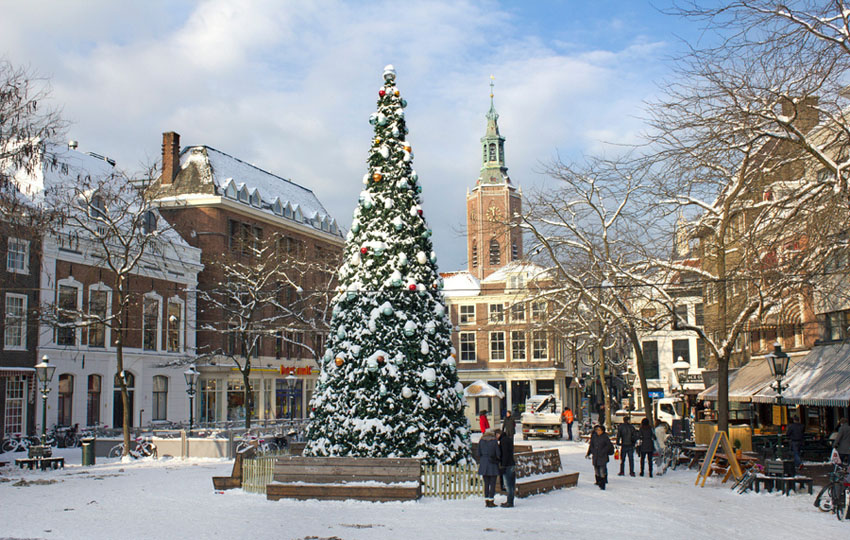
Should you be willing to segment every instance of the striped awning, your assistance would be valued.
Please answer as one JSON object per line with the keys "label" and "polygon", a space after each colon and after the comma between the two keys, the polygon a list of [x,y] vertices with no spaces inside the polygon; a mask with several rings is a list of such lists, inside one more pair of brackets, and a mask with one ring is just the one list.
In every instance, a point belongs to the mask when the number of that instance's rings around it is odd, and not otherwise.
{"label": "striped awning", "polygon": [[[753,395],[769,385],[774,381],[767,362],[764,358],[752,360],[744,366],[729,374],[729,402],[750,402]],[[699,399],[705,400],[716,401],[718,389],[716,384],[698,394]]]}
{"label": "striped awning", "polygon": [[[837,406],[842,407],[850,405],[850,343],[844,342],[835,344],[817,345],[802,359],[790,367],[782,383],[788,386],[782,393],[782,403],[801,405],[824,406]],[[768,386],[753,395],[753,402],[764,403],[775,403],[778,394]]]}

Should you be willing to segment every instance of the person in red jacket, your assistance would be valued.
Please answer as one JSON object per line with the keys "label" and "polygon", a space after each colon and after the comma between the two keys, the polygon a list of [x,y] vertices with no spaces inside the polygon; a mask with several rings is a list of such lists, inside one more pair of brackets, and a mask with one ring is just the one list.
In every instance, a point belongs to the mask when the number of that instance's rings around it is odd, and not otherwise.
{"label": "person in red jacket", "polygon": [[568,406],[562,414],[563,423],[567,424],[566,425],[566,430],[563,431],[568,435],[568,440],[573,441],[572,432],[572,426],[574,419],[574,414]]}
{"label": "person in red jacket", "polygon": [[479,422],[481,433],[486,433],[490,426],[489,422],[487,418],[487,411],[481,411],[479,418]]}

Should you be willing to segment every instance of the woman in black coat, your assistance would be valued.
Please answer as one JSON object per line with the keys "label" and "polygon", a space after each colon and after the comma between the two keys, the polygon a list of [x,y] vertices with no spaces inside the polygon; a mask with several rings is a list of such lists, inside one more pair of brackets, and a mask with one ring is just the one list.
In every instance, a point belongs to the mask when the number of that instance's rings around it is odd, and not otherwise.
{"label": "woman in black coat", "polygon": [[609,456],[614,454],[614,447],[601,425],[596,425],[591,435],[588,450],[586,456],[589,458],[592,454],[592,462],[594,467],[596,478],[596,483],[603,491],[607,482],[607,464],[609,460]]}
{"label": "woman in black coat", "polygon": [[645,417],[642,421],[638,434],[640,441],[638,448],[640,455],[640,476],[644,476],[644,466],[645,460],[648,461],[649,478],[653,478],[653,456],[655,449],[654,443],[655,437],[654,431],[650,426],[648,421]]}
{"label": "woman in black coat", "polygon": [[513,438],[515,434],[516,430],[516,422],[515,418],[512,413],[512,411],[508,410],[505,418],[502,425],[502,432],[509,437]]}
{"label": "woman in black coat", "polygon": [[492,429],[488,429],[482,436],[478,444],[478,451],[479,461],[478,474],[482,476],[484,481],[484,485],[485,507],[495,507],[494,499],[495,495],[495,486],[500,473],[500,461],[501,457],[500,450],[496,436]]}

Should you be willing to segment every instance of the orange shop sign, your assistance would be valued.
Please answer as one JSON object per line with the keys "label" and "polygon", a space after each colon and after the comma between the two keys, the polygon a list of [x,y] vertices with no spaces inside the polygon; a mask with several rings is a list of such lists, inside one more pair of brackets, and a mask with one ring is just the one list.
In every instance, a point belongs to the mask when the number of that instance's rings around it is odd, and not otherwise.
{"label": "orange shop sign", "polygon": [[294,367],[280,366],[280,375],[287,375],[291,374],[298,375],[310,375],[313,374],[312,367]]}

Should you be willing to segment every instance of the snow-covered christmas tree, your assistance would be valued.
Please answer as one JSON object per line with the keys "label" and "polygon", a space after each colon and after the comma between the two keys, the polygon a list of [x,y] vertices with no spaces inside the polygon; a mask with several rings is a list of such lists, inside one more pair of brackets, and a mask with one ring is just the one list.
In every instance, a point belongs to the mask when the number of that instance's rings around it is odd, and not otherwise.
{"label": "snow-covered christmas tree", "polygon": [[369,167],[346,243],[327,347],[321,362],[321,373],[311,403],[312,413],[305,456],[417,457],[431,463],[462,463],[470,460],[469,427],[463,412],[463,389],[456,374],[456,355],[450,339],[451,327],[428,228],[421,205],[421,185],[412,165],[413,154],[404,117],[405,102],[396,88],[394,67],[385,67],[383,86],[379,89],[378,110],[369,118],[375,129],[368,161]]}

